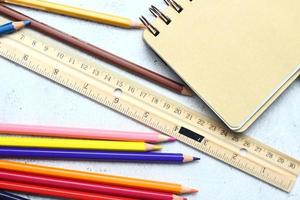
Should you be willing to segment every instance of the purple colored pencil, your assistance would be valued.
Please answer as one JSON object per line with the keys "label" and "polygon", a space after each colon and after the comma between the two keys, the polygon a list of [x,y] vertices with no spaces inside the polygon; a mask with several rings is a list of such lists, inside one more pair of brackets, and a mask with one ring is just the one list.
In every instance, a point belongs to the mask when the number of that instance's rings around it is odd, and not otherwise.
{"label": "purple colored pencil", "polygon": [[0,147],[0,158],[19,158],[42,159],[52,159],[75,160],[84,160],[115,161],[138,162],[145,162],[168,163],[178,164],[190,162],[196,160],[200,159],[195,157],[178,153],[156,153],[148,152],[150,153],[132,152],[114,152],[106,151],[84,150],[71,150],[57,149],[35,148],[22,148],[4,147]]}

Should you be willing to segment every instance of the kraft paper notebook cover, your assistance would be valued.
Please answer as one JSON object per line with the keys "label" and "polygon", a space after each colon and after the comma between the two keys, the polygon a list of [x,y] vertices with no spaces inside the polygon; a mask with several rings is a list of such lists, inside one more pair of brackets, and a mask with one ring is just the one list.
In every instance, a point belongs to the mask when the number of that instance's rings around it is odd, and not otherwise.
{"label": "kraft paper notebook cover", "polygon": [[161,13],[157,10],[152,8],[153,13],[162,17],[168,24],[161,19],[157,19],[152,23],[145,22],[149,29],[144,32],[144,39],[152,48],[207,104],[224,122],[231,129],[237,131],[245,131],[281,93],[299,76],[300,62],[300,1],[296,0],[285,1],[279,0],[200,0],[177,0],[178,7],[173,0],[168,2],[175,3]]}

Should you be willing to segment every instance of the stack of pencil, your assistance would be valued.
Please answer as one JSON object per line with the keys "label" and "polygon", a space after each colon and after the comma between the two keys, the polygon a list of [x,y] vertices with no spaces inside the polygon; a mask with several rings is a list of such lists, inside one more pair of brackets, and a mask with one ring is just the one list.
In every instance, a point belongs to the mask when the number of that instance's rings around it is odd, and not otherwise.
{"label": "stack of pencil", "polygon": [[[175,139],[158,133],[143,133],[72,128],[5,124],[0,124],[0,158],[60,159],[65,160],[82,160],[136,162],[149,162],[175,164],[181,164],[199,160],[199,158],[179,153],[158,153],[150,152],[163,148],[155,143],[176,141]],[[91,173],[57,168],[26,164],[10,161],[0,160],[0,191],[0,199],[23,200],[27,199],[3,191],[20,192],[68,199],[117,200],[132,200],[136,199],[157,200],[186,200],[179,195],[197,192],[197,190],[174,183],[162,182],[102,174]],[[23,20],[18,22],[11,22],[0,26],[0,35],[9,34],[29,25],[33,29],[103,60],[183,95],[191,96],[192,92],[186,86],[104,50],[76,38],[42,23],[12,9],[0,4],[0,13],[15,20]],[[126,18],[82,9],[41,0],[0,0],[0,3],[7,3],[47,11],[125,28],[143,28],[143,25]]]}
{"label": "stack of pencil", "polygon": [[[3,134],[0,138],[0,157],[4,158],[24,158],[47,159],[78,160],[118,161],[137,162],[179,163],[185,163],[200,159],[195,157],[178,153],[151,153],[148,151],[160,150],[162,147],[152,143],[173,141],[176,139],[157,133],[147,133],[127,132],[77,128],[55,127],[6,124],[0,124],[0,134]],[[22,135],[23,137],[11,135],[13,134]],[[39,137],[27,137],[29,136],[41,136]]]}
{"label": "stack of pencil", "polygon": [[[180,153],[156,153],[150,151],[162,149],[155,143],[175,141],[175,139],[158,133],[127,132],[106,130],[74,128],[40,126],[9,124],[0,124],[0,158],[16,158],[76,160],[111,161],[140,162],[149,162],[175,164],[181,164],[198,160],[198,158]],[[4,190],[21,192],[62,198],[79,199],[106,199],[117,200],[135,199],[182,200],[186,198],[178,196],[185,193],[192,193],[197,191],[175,184],[151,181],[106,175],[95,174],[75,171],[24,164],[1,160],[0,163],[0,190]]]}
{"label": "stack of pencil", "polygon": [[84,200],[88,199],[115,200],[145,199],[148,200],[184,200],[185,198],[177,195],[197,192],[196,189],[186,187],[179,184],[146,180],[126,177],[116,176],[71,170],[27,164],[24,164],[10,161],[0,160],[0,189],[4,190],[34,194],[56,197],[70,199],[80,199]]}

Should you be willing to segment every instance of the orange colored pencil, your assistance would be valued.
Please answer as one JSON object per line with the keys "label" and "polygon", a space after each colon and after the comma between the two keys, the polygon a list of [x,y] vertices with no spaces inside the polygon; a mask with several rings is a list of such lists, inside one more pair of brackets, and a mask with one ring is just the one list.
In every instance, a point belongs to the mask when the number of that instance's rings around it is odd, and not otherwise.
{"label": "orange colored pencil", "polygon": [[192,193],[197,192],[197,190],[183,186],[179,184],[146,180],[134,178],[125,177],[94,173],[71,170],[51,167],[42,166],[15,162],[12,161],[0,160],[0,169],[23,172],[27,173],[45,175],[47,176],[58,177],[75,180],[80,180],[99,183],[103,183],[113,185],[123,186],[127,187],[147,189],[166,192],[178,194],[188,193]]}

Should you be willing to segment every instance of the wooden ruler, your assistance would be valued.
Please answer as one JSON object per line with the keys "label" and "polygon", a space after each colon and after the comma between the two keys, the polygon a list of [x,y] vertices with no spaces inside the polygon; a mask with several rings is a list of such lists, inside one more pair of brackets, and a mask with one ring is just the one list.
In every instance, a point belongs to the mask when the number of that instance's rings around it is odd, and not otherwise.
{"label": "wooden ruler", "polygon": [[6,37],[0,38],[0,54],[5,58],[19,64],[32,71],[106,106],[140,122],[161,132],[177,138],[178,140],[191,146],[260,179],[287,192],[291,191],[300,170],[300,162],[282,153],[251,138],[244,135],[231,132],[229,129],[198,112],[193,111],[185,106],[132,81],[102,67],[97,64],[83,58],[82,56],[71,53],[59,43],[38,33],[29,30],[25,30]]}

